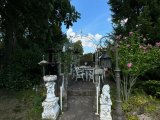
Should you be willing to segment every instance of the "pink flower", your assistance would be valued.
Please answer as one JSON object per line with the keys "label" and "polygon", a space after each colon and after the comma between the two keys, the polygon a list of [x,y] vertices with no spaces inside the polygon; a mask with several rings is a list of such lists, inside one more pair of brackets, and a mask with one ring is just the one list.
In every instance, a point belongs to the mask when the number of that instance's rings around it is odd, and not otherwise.
{"label": "pink flower", "polygon": [[130,44],[127,44],[128,49],[130,46]]}
{"label": "pink flower", "polygon": [[141,49],[144,47],[141,45],[138,47]]}
{"label": "pink flower", "polygon": [[133,33],[134,32],[129,32],[130,37]]}
{"label": "pink flower", "polygon": [[115,39],[120,40],[122,36],[122,35],[119,35],[115,37],[117,38]]}
{"label": "pink flower", "polygon": [[141,45],[140,44],[139,48],[145,50],[148,48],[146,47],[145,47]]}
{"label": "pink flower", "polygon": [[133,67],[132,66],[132,63],[128,63],[127,66],[129,68]]}

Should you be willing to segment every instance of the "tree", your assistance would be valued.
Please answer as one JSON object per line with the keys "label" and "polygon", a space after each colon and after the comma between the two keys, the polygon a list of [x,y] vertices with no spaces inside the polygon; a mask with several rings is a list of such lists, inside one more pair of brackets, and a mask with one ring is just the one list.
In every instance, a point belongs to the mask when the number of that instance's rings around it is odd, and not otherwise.
{"label": "tree", "polygon": [[79,65],[80,63],[80,59],[83,54],[83,50],[82,43],[79,39],[77,42],[73,43],[73,59],[75,63],[75,65]]}
{"label": "tree", "polygon": [[112,15],[112,19],[114,31],[114,35],[120,35],[120,34],[124,36],[128,34],[131,31],[139,31],[148,42],[154,45],[155,43],[159,41],[160,37],[160,1],[158,0],[117,0],[109,0],[109,2],[108,2],[111,7]]}
{"label": "tree", "polygon": [[93,53],[86,53],[88,54],[84,54],[81,58],[81,63],[83,66],[86,61],[87,63],[87,65],[93,65],[93,60],[94,62],[93,57]]}
{"label": "tree", "polygon": [[[41,57],[44,52],[44,50],[50,47],[59,48],[60,44],[63,44],[66,40],[66,36],[61,32],[61,26],[63,21],[67,28],[73,24],[79,17],[80,19],[80,14],[75,10],[74,6],[71,5],[69,0],[0,0],[0,33],[2,37],[4,46],[4,52],[5,63],[3,63],[5,70],[0,72],[3,72],[3,75],[6,80],[0,80],[1,81],[8,81],[8,83],[0,82],[6,87],[19,87],[24,88],[33,85],[33,77],[36,76],[40,76],[40,67],[36,65],[41,59]],[[25,87],[22,87],[20,82],[24,82],[29,81],[25,84]],[[41,77],[37,77],[38,80]],[[37,72],[32,71],[38,71]]]}
{"label": "tree", "polygon": [[3,35],[6,48],[6,61],[8,61],[10,55],[14,49],[18,44],[23,47],[27,48],[29,47],[28,40],[37,44],[44,46],[44,45],[49,46],[50,44],[55,45],[57,45],[54,43],[62,43],[60,42],[63,38],[63,35],[61,30],[61,26],[62,22],[64,22],[67,28],[73,24],[78,19],[80,15],[79,14],[72,5],[71,5],[69,0],[27,0],[23,1],[17,0],[2,0],[0,6],[1,18],[0,31]]}

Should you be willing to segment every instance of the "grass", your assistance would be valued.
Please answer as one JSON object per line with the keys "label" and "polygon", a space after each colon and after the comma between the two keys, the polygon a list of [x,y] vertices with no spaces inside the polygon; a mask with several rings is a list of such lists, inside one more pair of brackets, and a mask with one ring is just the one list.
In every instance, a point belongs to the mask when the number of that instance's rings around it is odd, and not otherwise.
{"label": "grass", "polygon": [[126,117],[127,115],[128,120],[138,120],[138,115],[145,115],[152,119],[157,120],[159,120],[160,116],[159,114],[160,112],[160,100],[157,99],[151,96],[147,95],[143,92],[139,92],[141,93],[132,94],[132,95],[129,99],[128,101],[122,103],[122,108],[125,113]]}
{"label": "grass", "polygon": [[44,100],[44,89],[40,89],[36,94],[36,92],[32,90],[18,91],[13,91],[4,89],[0,89],[0,116],[0,120],[40,120],[41,118],[42,109],[41,105],[43,100]]}
{"label": "grass", "polygon": [[[123,101],[122,102],[122,109],[126,119],[129,120],[139,120],[138,116],[141,115],[148,116],[152,119],[155,120],[159,120],[160,116],[160,100],[148,95],[144,92],[143,91],[142,89],[136,88],[132,90],[134,91],[133,92],[130,97],[130,98],[127,102]],[[111,87],[110,91],[112,103],[112,114],[114,117],[116,106],[116,101],[115,103],[116,97],[116,85],[114,81],[109,81],[108,83],[110,86]]]}

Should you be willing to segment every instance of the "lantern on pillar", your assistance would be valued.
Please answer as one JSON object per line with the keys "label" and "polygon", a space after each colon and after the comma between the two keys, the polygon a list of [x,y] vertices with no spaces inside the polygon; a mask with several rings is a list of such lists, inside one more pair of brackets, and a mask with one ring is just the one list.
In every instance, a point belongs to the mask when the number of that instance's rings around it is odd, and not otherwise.
{"label": "lantern on pillar", "polygon": [[111,68],[111,57],[105,52],[99,57],[100,61],[100,64],[102,68]]}

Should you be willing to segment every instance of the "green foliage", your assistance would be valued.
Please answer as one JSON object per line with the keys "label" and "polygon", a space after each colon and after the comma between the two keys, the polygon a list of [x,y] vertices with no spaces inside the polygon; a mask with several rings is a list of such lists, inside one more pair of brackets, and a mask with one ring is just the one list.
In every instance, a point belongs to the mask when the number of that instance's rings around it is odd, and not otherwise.
{"label": "green foliage", "polygon": [[41,77],[42,73],[41,72],[41,68],[38,64],[42,58],[41,59],[42,54],[40,49],[36,46],[32,46],[34,47],[31,49],[25,50],[19,49],[15,50],[15,52],[12,56],[12,62],[11,60],[8,66],[5,70],[4,78],[0,80],[5,87],[17,90],[29,88],[33,87],[35,84],[39,84],[42,78]]}
{"label": "green foliage", "polygon": [[[127,35],[131,30],[134,31],[134,30],[138,31],[145,37],[147,41],[153,44],[160,39],[160,21],[159,23],[160,15],[160,4],[159,0],[119,0],[109,0],[109,2],[108,2],[111,7],[112,15],[112,19],[114,30],[114,35],[119,35],[119,34],[123,35]],[[126,23],[122,23],[122,22],[127,19]]]}
{"label": "green foliage", "polygon": [[82,66],[83,65],[84,65],[85,62],[87,62],[87,66],[88,65],[92,66],[93,64],[93,60],[94,62],[93,58],[93,54],[91,53],[86,53],[88,54],[84,54],[81,58],[81,62],[80,60]]}
{"label": "green foliage", "polygon": [[61,66],[62,64],[61,69],[61,73],[69,73],[70,71],[70,69],[71,65],[70,67],[72,60],[72,56],[70,51],[67,51],[61,54],[61,64],[62,62]]}
{"label": "green foliage", "polygon": [[0,40],[4,40],[0,42],[0,48],[4,48],[4,60],[3,64],[4,70],[0,71],[0,87],[4,87],[16,89],[16,90],[29,88],[33,86],[34,84],[38,84],[41,79],[41,67],[37,63],[41,61],[41,57],[45,50],[54,46],[54,49],[58,49],[62,46],[66,39],[66,36],[62,32],[61,27],[63,22],[67,28],[73,25],[73,22],[76,22],[79,17],[80,19],[80,14],[76,10],[74,6],[72,6],[69,0],[29,0],[24,1],[14,0],[15,1],[7,0],[2,0],[0,6]]}
{"label": "green foliage", "polygon": [[159,64],[160,58],[160,50],[158,45],[154,46],[153,46],[149,44],[148,45],[144,44],[144,38],[136,32],[130,32],[129,35],[130,36],[124,37],[122,41],[119,41],[118,49],[119,51],[119,56],[120,58],[119,63],[122,73],[121,91],[123,100],[127,100],[129,97],[132,91],[132,88],[136,82],[137,78],[141,75],[144,75],[146,71],[159,67],[160,63]]}
{"label": "green foliage", "polygon": [[39,119],[37,118],[41,119],[41,115],[43,108],[42,107],[42,103],[44,99],[42,96],[38,95],[36,95],[33,99],[33,105],[31,109],[28,113],[28,118],[31,119]]}
{"label": "green foliage", "polygon": [[147,97],[143,95],[144,96],[140,95],[134,95],[136,96],[131,96],[131,97],[128,101],[123,103],[122,108],[124,112],[131,112],[133,110],[138,111],[140,107],[141,107],[147,104],[149,101]]}
{"label": "green foliage", "polygon": [[157,68],[151,69],[146,72],[142,77],[141,75],[141,79],[146,80],[154,80],[155,79],[159,80],[160,78],[160,73],[159,75],[160,71],[160,68],[158,66]]}
{"label": "green foliage", "polygon": [[73,50],[75,54],[83,55],[83,50],[82,43],[79,39],[77,42],[73,43]]}
{"label": "green foliage", "polygon": [[143,88],[147,94],[155,96],[158,98],[160,97],[160,81],[152,80],[148,80],[150,81],[146,81],[143,85]]}
{"label": "green foliage", "polygon": [[122,108],[128,120],[138,120],[137,117],[137,115],[142,114],[148,113],[151,117],[152,115],[155,116],[155,115],[159,109],[159,103],[156,99],[151,96],[147,96],[146,94],[142,93],[137,93],[139,94],[135,94],[130,97],[128,101],[122,103]]}
{"label": "green foliage", "polygon": [[157,105],[156,107],[153,103],[149,103],[146,107],[145,110],[148,114],[149,113],[153,112],[157,110]]}
{"label": "green foliage", "polygon": [[[147,45],[143,44],[143,37],[141,36],[137,33],[133,33],[128,37],[126,38],[121,41],[118,50],[119,48],[120,60],[120,65],[122,69],[122,71],[126,73],[126,74],[130,74],[136,76],[138,76],[145,73],[147,70],[158,67],[160,58],[160,51],[159,47],[153,46],[149,44]],[[129,68],[128,63],[131,63],[131,65]]]}
{"label": "green foliage", "polygon": [[44,91],[45,93],[44,88],[39,87],[39,90],[36,94],[35,91],[30,90],[26,90],[22,91],[16,93],[16,97],[21,101],[25,103],[23,104],[26,104],[28,109],[26,114],[26,118],[29,120],[36,120],[41,119],[41,115],[43,110],[42,105],[41,105],[44,100],[45,96],[44,93]]}
{"label": "green foliage", "polygon": [[136,115],[132,115],[128,114],[127,116],[127,120],[139,120],[137,116]]}
{"label": "green foliage", "polygon": [[79,40],[77,41],[74,43],[73,43],[72,47],[73,47],[72,51],[73,49],[73,61],[74,65],[79,66],[80,62],[80,59],[83,54],[83,51],[82,42]]}

